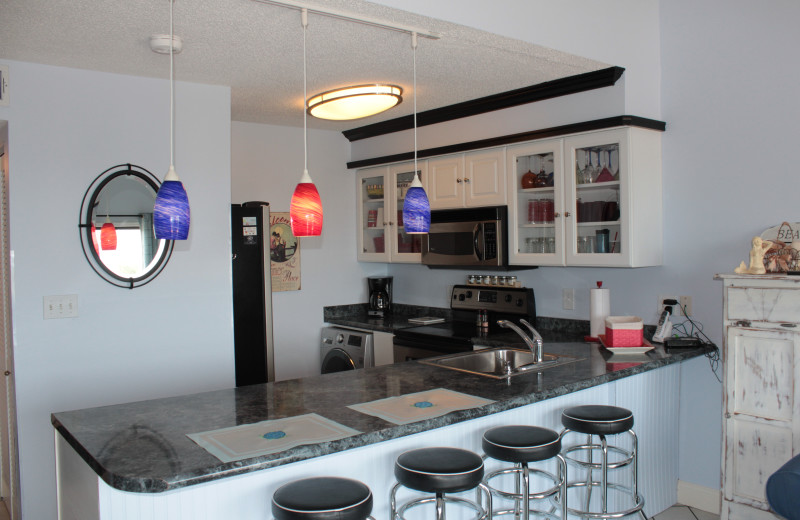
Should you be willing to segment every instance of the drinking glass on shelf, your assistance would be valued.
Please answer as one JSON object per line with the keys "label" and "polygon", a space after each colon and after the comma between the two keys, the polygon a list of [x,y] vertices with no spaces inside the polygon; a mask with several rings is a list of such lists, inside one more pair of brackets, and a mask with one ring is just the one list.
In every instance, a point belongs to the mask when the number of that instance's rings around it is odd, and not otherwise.
{"label": "drinking glass on shelf", "polygon": [[578,237],[577,249],[578,253],[584,253],[588,252],[588,237],[586,236],[582,236]]}
{"label": "drinking glass on shelf", "polygon": [[553,237],[547,237],[546,240],[546,252],[551,254],[555,252],[555,238]]}

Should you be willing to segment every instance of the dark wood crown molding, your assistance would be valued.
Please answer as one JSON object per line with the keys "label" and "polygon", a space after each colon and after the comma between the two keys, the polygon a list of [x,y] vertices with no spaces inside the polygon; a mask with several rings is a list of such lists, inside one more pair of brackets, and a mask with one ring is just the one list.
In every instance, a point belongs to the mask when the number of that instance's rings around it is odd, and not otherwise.
{"label": "dark wood crown molding", "polygon": [[[621,67],[608,68],[554,80],[518,89],[423,112],[417,113],[417,127],[425,126],[543,100],[614,85],[622,75],[625,69]],[[409,115],[341,132],[350,142],[413,128],[414,122],[413,115]]]}
{"label": "dark wood crown molding", "polygon": [[[664,131],[666,127],[666,122],[630,115],[623,115],[601,119],[571,124],[468,142],[420,150],[416,153],[418,158],[425,158],[500,146],[590,131],[602,130],[615,127],[628,126],[637,127],[660,131]],[[411,151],[397,154],[349,162],[347,164],[347,169],[355,169],[384,164],[413,160],[415,154]]]}

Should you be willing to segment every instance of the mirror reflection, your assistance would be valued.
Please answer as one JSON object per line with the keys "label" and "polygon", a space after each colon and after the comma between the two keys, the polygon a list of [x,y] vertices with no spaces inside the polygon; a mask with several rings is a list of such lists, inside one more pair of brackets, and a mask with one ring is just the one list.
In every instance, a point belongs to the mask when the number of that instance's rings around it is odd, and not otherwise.
{"label": "mirror reflection", "polygon": [[159,184],[157,179],[145,169],[131,165],[123,165],[109,169],[99,176],[87,191],[82,209],[82,241],[87,259],[98,274],[114,285],[131,288],[146,283],[160,272],[172,251],[172,241],[155,239],[153,225],[153,207]]}

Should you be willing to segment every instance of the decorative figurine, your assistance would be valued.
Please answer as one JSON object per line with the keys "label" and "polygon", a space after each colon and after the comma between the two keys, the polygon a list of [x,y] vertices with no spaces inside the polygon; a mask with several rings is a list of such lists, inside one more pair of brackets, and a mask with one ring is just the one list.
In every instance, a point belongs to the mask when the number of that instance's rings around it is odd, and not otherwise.
{"label": "decorative figurine", "polygon": [[750,264],[748,268],[743,260],[738,267],[734,271],[738,274],[765,274],[766,270],[764,264],[764,256],[768,250],[772,247],[773,242],[763,240],[761,237],[757,236],[752,239],[752,247],[750,253]]}

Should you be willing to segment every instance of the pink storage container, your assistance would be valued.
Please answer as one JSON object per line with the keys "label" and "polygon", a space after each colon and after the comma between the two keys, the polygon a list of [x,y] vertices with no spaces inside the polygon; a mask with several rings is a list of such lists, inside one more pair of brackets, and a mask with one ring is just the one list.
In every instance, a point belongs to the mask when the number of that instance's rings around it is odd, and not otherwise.
{"label": "pink storage container", "polygon": [[643,323],[641,317],[631,316],[611,316],[605,319],[605,340],[606,346],[614,348],[623,347],[640,347],[643,343]]}

